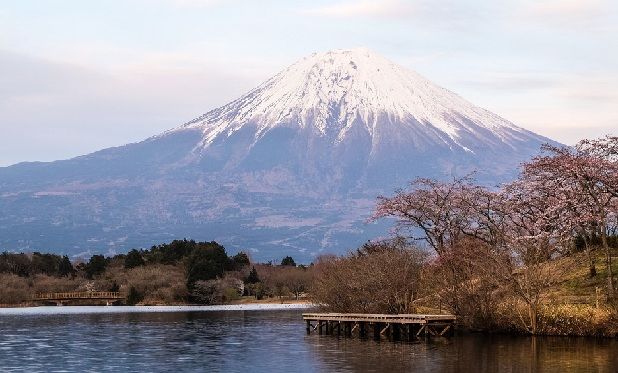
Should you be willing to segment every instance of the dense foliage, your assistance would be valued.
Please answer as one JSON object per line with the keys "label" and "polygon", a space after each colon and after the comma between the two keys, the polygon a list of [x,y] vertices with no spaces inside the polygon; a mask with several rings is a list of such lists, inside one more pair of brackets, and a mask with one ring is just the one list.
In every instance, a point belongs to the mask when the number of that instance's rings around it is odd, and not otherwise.
{"label": "dense foliage", "polygon": [[124,263],[125,268],[130,269],[141,266],[145,265],[145,262],[143,258],[143,254],[139,251],[135,249],[133,249],[127,253]]}
{"label": "dense foliage", "polygon": [[0,254],[0,273],[8,273],[23,277],[40,274],[59,277],[68,276],[72,275],[75,271],[71,262],[67,256],[62,256],[54,254],[44,254],[37,252],[30,254],[18,254],[5,252]]}
{"label": "dense foliage", "polygon": [[[119,254],[112,257],[94,255],[86,262],[71,263],[68,257],[41,253],[24,254],[0,253],[0,281],[6,287],[0,290],[0,303],[14,304],[26,301],[36,292],[99,291],[120,291],[126,294],[125,304],[151,304],[202,303],[207,304],[220,303],[238,300],[244,295],[259,298],[293,296],[297,298],[303,294],[309,286],[311,275],[307,268],[301,267],[253,263],[244,251],[229,257],[224,247],[215,242],[198,242],[191,240],[176,240],[169,243],[154,246],[149,249],[134,249],[125,254]],[[293,258],[289,257],[284,261],[294,263]]]}

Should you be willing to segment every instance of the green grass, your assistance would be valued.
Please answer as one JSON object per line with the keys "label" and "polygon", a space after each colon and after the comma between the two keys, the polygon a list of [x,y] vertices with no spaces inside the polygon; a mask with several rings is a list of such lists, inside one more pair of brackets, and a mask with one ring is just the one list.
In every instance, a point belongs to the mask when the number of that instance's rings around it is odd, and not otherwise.
{"label": "green grass", "polygon": [[[597,296],[597,287],[601,291],[600,297],[604,301],[606,296],[607,286],[607,268],[605,260],[605,254],[601,248],[597,248],[593,252],[597,274],[593,277],[590,277],[589,268],[589,262],[586,253],[577,253],[559,260],[555,263],[565,267],[558,285],[554,286],[549,290],[548,295],[554,300],[563,301],[559,303],[573,303],[573,299],[580,298],[576,303],[595,303]],[[613,260],[613,270],[615,277],[618,270],[618,260]]]}

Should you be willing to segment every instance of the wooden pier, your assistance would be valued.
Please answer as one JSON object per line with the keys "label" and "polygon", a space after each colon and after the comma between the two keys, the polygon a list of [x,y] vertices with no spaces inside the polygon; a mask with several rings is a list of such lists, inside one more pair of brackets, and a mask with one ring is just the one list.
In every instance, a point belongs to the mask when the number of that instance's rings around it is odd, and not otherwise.
{"label": "wooden pier", "polygon": [[33,296],[32,301],[37,303],[61,305],[70,304],[92,303],[103,302],[108,305],[117,303],[125,299],[125,296],[119,292],[101,292],[93,291],[91,292],[72,292],[50,293],[38,293]]}
{"label": "wooden pier", "polygon": [[439,337],[449,337],[453,335],[456,317],[452,315],[399,314],[395,315],[381,314],[357,314],[335,313],[304,313],[302,318],[306,321],[307,335],[315,331],[319,334],[334,335],[349,337],[370,338],[377,340],[384,338],[394,341],[413,341],[420,338]]}

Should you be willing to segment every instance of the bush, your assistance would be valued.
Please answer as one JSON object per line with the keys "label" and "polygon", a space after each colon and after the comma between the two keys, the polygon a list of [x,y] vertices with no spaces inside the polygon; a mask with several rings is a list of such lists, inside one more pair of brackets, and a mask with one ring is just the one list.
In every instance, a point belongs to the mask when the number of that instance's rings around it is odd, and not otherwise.
{"label": "bush", "polygon": [[32,292],[28,285],[28,280],[25,279],[14,274],[0,274],[0,291],[0,304],[18,304],[31,298]]}
{"label": "bush", "polygon": [[214,280],[203,280],[197,281],[193,284],[193,288],[191,292],[191,296],[194,301],[201,304],[211,305],[212,304],[218,304],[222,303],[223,299],[223,290],[220,278]]}
{"label": "bush", "polygon": [[78,278],[73,279],[66,277],[59,277],[61,278],[40,274],[42,275],[31,276],[32,284],[32,290],[34,293],[55,292],[66,292],[77,291],[86,282],[84,279]]}
{"label": "bush", "polygon": [[143,294],[136,290],[136,288],[132,286],[129,291],[126,300],[127,305],[135,305],[143,300],[144,297]]}
{"label": "bush", "polygon": [[132,287],[136,289],[139,293],[143,295],[143,303],[150,304],[171,304],[181,302],[186,300],[188,294],[184,276],[184,267],[178,266],[156,264],[152,265],[142,266],[127,270],[122,267],[109,268],[106,272],[104,276],[96,280],[97,288],[102,289],[110,289],[115,283],[119,285],[121,291],[126,291]]}
{"label": "bush", "polygon": [[194,301],[201,304],[220,304],[239,299],[244,287],[243,282],[232,277],[225,277],[227,278],[202,281],[197,281],[194,285],[191,295]]}
{"label": "bush", "polygon": [[224,302],[228,302],[240,299],[240,296],[237,288],[226,287],[223,292],[223,300]]}
{"label": "bush", "polygon": [[439,298],[434,297],[434,303],[441,303],[458,317],[458,323],[464,327],[479,328],[491,328],[495,321],[498,305],[505,298],[507,291],[507,285],[503,279],[507,277],[502,272],[508,272],[508,265],[501,265],[508,260],[479,240],[466,239],[461,240],[448,251],[435,259],[427,266],[424,272],[426,280],[428,293],[439,294]]}
{"label": "bush", "polygon": [[315,265],[315,278],[311,290],[312,300],[326,310],[334,312],[351,313],[384,313],[393,314],[414,312],[414,306],[413,302],[418,296],[421,287],[420,282],[421,269],[426,260],[426,254],[416,247],[407,246],[404,242],[397,240],[368,245],[354,253],[344,257],[331,257],[321,258]]}

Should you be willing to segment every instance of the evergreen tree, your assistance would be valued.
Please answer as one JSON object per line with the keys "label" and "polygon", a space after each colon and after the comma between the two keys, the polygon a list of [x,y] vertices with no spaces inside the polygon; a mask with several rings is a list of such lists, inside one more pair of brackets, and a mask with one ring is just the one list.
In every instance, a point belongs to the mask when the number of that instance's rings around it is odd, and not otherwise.
{"label": "evergreen tree", "polygon": [[66,256],[63,256],[59,263],[58,268],[58,275],[61,277],[66,277],[74,274],[75,270],[69,258],[65,255]]}
{"label": "evergreen tree", "polygon": [[92,278],[97,275],[101,274],[105,271],[107,264],[106,258],[102,255],[93,255],[88,262],[85,267],[85,271],[88,278]]}
{"label": "evergreen tree", "polygon": [[239,270],[246,266],[250,265],[250,261],[248,256],[245,252],[240,252],[231,258],[233,263],[232,264],[234,270]]}
{"label": "evergreen tree", "polygon": [[286,256],[286,257],[282,259],[281,264],[283,266],[296,266],[296,264],[292,257],[290,256]]}
{"label": "evergreen tree", "polygon": [[145,262],[140,251],[134,249],[130,251],[129,251],[125,258],[125,262],[124,265],[126,269],[131,269],[137,267],[146,265],[145,264]]}
{"label": "evergreen tree", "polygon": [[250,284],[254,284],[260,282],[256,268],[253,266],[247,278],[247,280],[246,282]]}
{"label": "evergreen tree", "polygon": [[193,290],[193,285],[198,281],[205,281],[214,279],[222,276],[226,268],[229,264],[229,260],[224,247],[215,242],[208,243],[200,243],[187,258],[187,286],[190,292]]}

